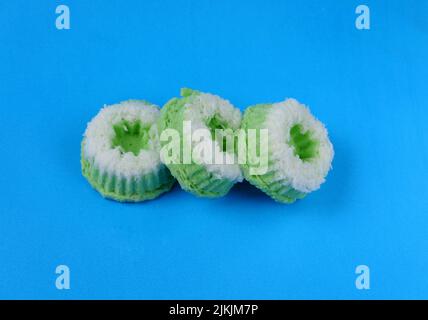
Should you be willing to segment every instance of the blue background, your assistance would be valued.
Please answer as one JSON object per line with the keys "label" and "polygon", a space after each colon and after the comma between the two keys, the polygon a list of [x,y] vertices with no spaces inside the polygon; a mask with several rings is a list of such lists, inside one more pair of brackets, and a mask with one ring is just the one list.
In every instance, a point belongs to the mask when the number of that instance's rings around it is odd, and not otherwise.
{"label": "blue background", "polygon": [[[68,1],[1,1],[0,6],[0,89],[1,125],[0,195],[0,298],[53,298],[57,299],[96,298],[204,299],[211,298],[274,299],[297,298],[428,298],[428,230],[427,153],[428,1],[364,1],[371,8],[371,31],[360,31],[355,28],[355,9],[361,1],[115,1]],[[102,106],[130,98],[144,98],[161,106],[184,86],[219,94],[243,110],[247,105],[293,97],[310,106],[313,113],[327,125],[336,153],[332,170],[322,188],[302,201],[289,206],[276,203],[246,183],[238,185],[225,197],[217,200],[199,199],[176,188],[155,201],[138,204],[123,204],[105,200],[91,188],[80,173],[80,142],[87,123]],[[369,265],[371,273],[371,290],[357,290],[355,286],[355,267],[361,264]],[[59,291],[55,286],[55,266],[65,264],[71,268],[71,289]],[[58,4],[68,4],[71,12],[71,30],[57,30],[55,9]]]}

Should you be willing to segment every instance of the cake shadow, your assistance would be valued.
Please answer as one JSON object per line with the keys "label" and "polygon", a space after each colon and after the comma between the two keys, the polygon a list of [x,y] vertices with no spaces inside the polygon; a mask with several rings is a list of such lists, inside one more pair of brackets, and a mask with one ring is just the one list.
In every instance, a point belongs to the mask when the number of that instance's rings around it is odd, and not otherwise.
{"label": "cake shadow", "polygon": [[250,183],[245,180],[242,182],[237,184],[231,189],[229,193],[226,197],[233,198],[229,200],[238,201],[245,201],[247,205],[252,203],[257,204],[266,204],[271,205],[272,203],[276,203],[279,205],[284,205],[275,201],[267,195],[262,192],[261,190],[254,186]]}

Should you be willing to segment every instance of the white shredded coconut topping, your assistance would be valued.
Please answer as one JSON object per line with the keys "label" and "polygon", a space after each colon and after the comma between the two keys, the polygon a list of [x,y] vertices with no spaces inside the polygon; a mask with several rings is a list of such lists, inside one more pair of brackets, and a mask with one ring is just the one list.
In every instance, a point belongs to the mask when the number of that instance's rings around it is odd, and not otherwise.
{"label": "white shredded coconut topping", "polygon": [[[207,122],[216,115],[227,123],[229,128],[233,130],[239,129],[241,121],[241,114],[240,110],[234,107],[230,102],[215,95],[205,93],[201,93],[194,96],[191,102],[185,105],[184,116],[184,120],[191,121],[192,133],[198,129],[208,129]],[[217,140],[208,141],[208,139],[204,139],[203,141],[198,143],[192,142],[192,147],[199,145],[198,147],[202,147],[202,144],[209,144],[207,148],[213,145],[214,159],[226,159],[222,164],[208,163],[202,164],[207,170],[219,179],[227,179],[233,181],[243,181],[243,176],[239,165],[234,159],[235,155],[225,152],[221,148]],[[196,159],[202,162],[201,159]]]}
{"label": "white shredded coconut topping", "polygon": [[[84,134],[84,147],[83,152],[86,159],[93,161],[100,171],[126,178],[138,177],[158,169],[160,164],[159,151],[159,144],[156,124],[155,124],[160,112],[158,107],[139,100],[129,100],[110,106],[104,106],[96,116],[90,121]],[[142,125],[151,125],[149,132],[150,139],[149,140],[148,149],[142,149],[137,156],[130,152],[122,153],[119,146],[113,147],[112,142],[115,136],[115,134],[113,126],[123,120],[131,122],[140,121]]]}
{"label": "white shredded coconut topping", "polygon": [[[307,193],[318,189],[325,180],[327,174],[331,167],[331,163],[334,155],[333,147],[328,137],[327,131],[323,124],[312,116],[308,108],[294,99],[288,99],[283,102],[273,104],[265,120],[265,126],[268,130],[270,156],[273,163],[273,168],[276,181],[286,180],[296,190]],[[310,129],[313,138],[319,141],[318,151],[318,156],[308,161],[302,161],[299,157],[295,155],[293,147],[287,143],[290,139],[290,130],[295,124],[300,124],[305,132]]]}

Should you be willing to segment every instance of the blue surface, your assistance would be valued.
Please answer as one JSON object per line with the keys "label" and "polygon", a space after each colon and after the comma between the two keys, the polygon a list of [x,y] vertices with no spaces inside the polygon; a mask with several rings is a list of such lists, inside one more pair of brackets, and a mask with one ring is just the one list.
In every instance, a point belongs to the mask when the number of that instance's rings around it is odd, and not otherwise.
{"label": "blue surface", "polygon": [[[61,1],[1,1],[0,6],[0,83],[1,129],[0,298],[53,298],[57,299],[94,298],[249,298],[272,299],[301,298],[428,298],[428,228],[427,155],[428,1],[365,1],[371,10],[371,30],[361,32],[355,28],[355,8],[362,2],[352,1],[65,1],[71,11],[71,30],[57,30],[55,8]],[[236,186],[227,197],[216,200],[198,199],[177,188],[158,200],[132,205],[105,200],[89,186],[80,173],[80,141],[87,122],[96,114],[101,106],[130,98],[144,98],[161,106],[184,86],[219,94],[242,109],[251,104],[277,101],[291,96],[310,106],[313,113],[327,125],[335,150],[334,169],[321,189],[294,205],[279,205],[245,183]],[[356,265],[367,264],[371,272],[371,290],[357,290],[354,283]],[[59,291],[55,286],[55,266],[65,264],[71,269],[71,289]]]}

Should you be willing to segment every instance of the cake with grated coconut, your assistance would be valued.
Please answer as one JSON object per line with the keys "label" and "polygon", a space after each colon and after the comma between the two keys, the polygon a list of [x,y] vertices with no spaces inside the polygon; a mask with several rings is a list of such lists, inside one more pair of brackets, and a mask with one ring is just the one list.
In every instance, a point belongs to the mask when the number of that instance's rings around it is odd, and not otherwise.
{"label": "cake with grated coconut", "polygon": [[160,162],[159,151],[160,146],[156,123],[160,113],[159,107],[142,100],[129,100],[109,106],[104,106],[96,116],[88,123],[81,146],[81,162],[82,172],[91,185],[105,197],[124,202],[137,202],[152,199],[167,191],[172,187],[174,180],[166,167]]}
{"label": "cake with grated coconut", "polygon": [[323,124],[312,115],[308,108],[294,99],[288,99],[282,102],[271,104],[261,104],[248,107],[243,115],[242,130],[254,129],[258,130],[267,129],[268,133],[268,167],[266,173],[259,175],[251,173],[251,161],[241,165],[246,180],[264,192],[278,202],[291,203],[318,189],[324,181],[330,169],[334,154],[333,146],[329,139],[327,131]]}
{"label": "cake with grated coconut", "polygon": [[[162,109],[158,124],[158,132],[166,132],[171,129],[179,135],[180,145],[180,151],[176,161],[166,161],[165,153],[161,153],[161,160],[165,163],[184,190],[201,197],[219,197],[225,195],[235,183],[243,179],[240,167],[236,160],[234,148],[235,131],[240,128],[241,118],[241,112],[228,101],[223,99],[218,96],[189,89],[181,89],[181,98],[172,98]],[[170,142],[163,140],[161,135],[161,146],[166,147]],[[188,123],[188,136],[185,131]]]}

